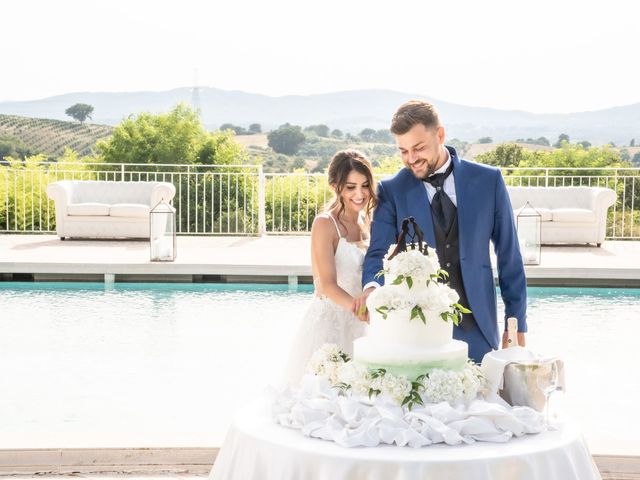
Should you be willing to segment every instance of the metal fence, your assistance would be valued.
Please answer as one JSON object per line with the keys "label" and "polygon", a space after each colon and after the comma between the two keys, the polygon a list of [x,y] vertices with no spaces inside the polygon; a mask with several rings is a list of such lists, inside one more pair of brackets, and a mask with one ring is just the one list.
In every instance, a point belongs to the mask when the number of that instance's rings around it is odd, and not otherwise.
{"label": "metal fence", "polygon": [[[226,166],[198,165],[136,164],[105,164],[31,162],[0,165],[0,233],[52,233],[55,229],[54,204],[46,197],[46,184],[60,180],[164,181],[173,183],[177,189],[173,202],[177,216],[177,233],[185,235],[244,235],[309,233],[314,218],[332,196],[324,174],[290,174],[264,173],[260,165],[230,165]],[[608,211],[607,239],[640,239],[640,168],[540,168],[536,169],[504,168],[503,173],[507,185],[532,186],[598,186],[612,188],[617,194],[617,201]]]}

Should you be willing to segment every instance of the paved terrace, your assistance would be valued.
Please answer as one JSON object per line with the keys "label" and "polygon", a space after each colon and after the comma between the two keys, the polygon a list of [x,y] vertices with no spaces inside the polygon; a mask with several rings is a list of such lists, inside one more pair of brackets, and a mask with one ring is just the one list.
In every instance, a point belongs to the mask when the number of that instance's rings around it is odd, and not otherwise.
{"label": "paved terrace", "polygon": [[[177,259],[173,262],[149,262],[149,242],[141,240],[61,240],[55,235],[6,235],[0,235],[0,280],[176,281],[247,282],[291,283],[310,282],[310,238],[305,236],[223,237],[180,236],[177,240]],[[640,287],[640,241],[607,241],[599,248],[592,246],[558,246],[542,247],[541,265],[525,267],[530,285],[575,286]]]}

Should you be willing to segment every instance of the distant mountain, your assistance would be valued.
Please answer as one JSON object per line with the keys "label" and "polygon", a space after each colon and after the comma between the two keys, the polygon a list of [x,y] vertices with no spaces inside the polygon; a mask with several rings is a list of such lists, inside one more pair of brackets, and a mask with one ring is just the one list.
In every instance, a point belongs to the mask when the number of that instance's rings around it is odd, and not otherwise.
{"label": "distant mountain", "polygon": [[[390,119],[396,108],[407,99],[420,98],[430,101],[438,107],[446,127],[448,137],[472,142],[481,137],[490,136],[496,141],[514,140],[518,138],[536,138],[543,136],[554,142],[560,133],[567,133],[573,141],[587,140],[597,145],[612,141],[618,144],[627,144],[633,138],[640,142],[640,103],[596,111],[565,114],[542,114],[458,105],[422,95],[385,90],[362,90],[303,96],[290,96],[274,97],[237,91],[228,91],[212,88],[200,88],[198,93],[203,123],[211,130],[226,122],[245,127],[252,123],[260,123],[265,131],[287,122],[304,126],[320,123],[354,133],[368,127],[377,129],[388,128]],[[94,106],[93,123],[115,125],[129,115],[145,111],[157,113],[167,111],[179,102],[192,103],[192,88],[180,88],[161,92],[97,93],[73,93],[32,101],[0,102],[0,113],[33,117],[67,120],[64,110],[75,103],[87,103]]]}

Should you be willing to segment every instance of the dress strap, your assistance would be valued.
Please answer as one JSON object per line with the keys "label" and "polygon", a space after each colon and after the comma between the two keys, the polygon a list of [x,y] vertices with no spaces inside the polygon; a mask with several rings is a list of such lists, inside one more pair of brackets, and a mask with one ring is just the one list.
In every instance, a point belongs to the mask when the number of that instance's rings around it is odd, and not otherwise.
{"label": "dress strap", "polygon": [[333,222],[336,229],[337,234],[339,238],[342,238],[338,225],[335,219],[332,214],[328,213],[327,214],[327,215]]}

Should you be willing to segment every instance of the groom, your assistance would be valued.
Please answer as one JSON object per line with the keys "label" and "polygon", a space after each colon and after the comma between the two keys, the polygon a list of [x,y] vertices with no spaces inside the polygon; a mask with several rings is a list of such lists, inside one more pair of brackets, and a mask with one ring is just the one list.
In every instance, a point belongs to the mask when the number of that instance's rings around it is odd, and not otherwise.
{"label": "groom", "polygon": [[[465,314],[460,325],[454,327],[454,338],[469,343],[469,357],[479,363],[487,352],[498,348],[500,336],[497,321],[496,293],[489,253],[490,241],[496,253],[500,291],[505,307],[505,318],[514,317],[518,319],[518,343],[523,346],[526,329],[526,281],[509,197],[500,172],[496,168],[459,159],[454,148],[444,145],[445,133],[434,105],[420,101],[410,101],[399,107],[393,118],[391,127],[406,167],[390,178],[380,181],[378,188],[378,204],[373,216],[370,245],[363,266],[363,295],[355,301],[354,312],[364,312],[358,316],[364,320],[369,315],[365,310],[366,297],[382,282],[374,276],[382,269],[382,260],[390,245],[396,242],[404,218],[413,216],[424,233],[425,241],[436,249],[441,267],[449,273],[450,286],[460,295],[460,303],[471,310],[472,314]],[[502,345],[506,346],[506,329],[502,336]]]}

